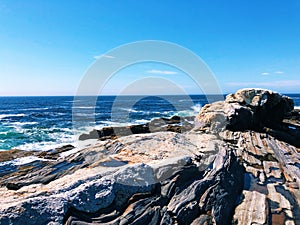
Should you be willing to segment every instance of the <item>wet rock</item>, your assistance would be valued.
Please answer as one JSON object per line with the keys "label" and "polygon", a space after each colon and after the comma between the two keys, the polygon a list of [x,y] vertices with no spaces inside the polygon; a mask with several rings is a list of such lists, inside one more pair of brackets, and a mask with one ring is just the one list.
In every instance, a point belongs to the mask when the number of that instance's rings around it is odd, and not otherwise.
{"label": "wet rock", "polygon": [[170,118],[156,118],[147,123],[143,124],[134,125],[118,127],[105,127],[100,130],[93,130],[88,133],[90,134],[82,134],[79,136],[79,140],[96,139],[105,140],[123,136],[127,136],[133,134],[151,133],[156,132],[166,131],[170,131],[179,133],[191,130],[193,126],[194,117],[184,117],[174,116]]}
{"label": "wet rock", "polygon": [[0,162],[3,162],[12,160],[17,159],[23,157],[30,156],[34,155],[34,152],[32,151],[26,151],[15,149],[11,149],[13,150],[1,151],[0,152]]}

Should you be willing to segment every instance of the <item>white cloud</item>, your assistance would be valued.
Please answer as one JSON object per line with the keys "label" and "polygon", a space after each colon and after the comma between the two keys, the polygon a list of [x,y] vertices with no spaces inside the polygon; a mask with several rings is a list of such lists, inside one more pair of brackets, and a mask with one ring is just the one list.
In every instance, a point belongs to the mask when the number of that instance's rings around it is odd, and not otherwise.
{"label": "white cloud", "polygon": [[156,74],[169,75],[173,75],[178,73],[174,71],[161,70],[157,70],[151,69],[153,70],[148,70],[147,73]]}
{"label": "white cloud", "polygon": [[267,72],[263,72],[263,73],[260,74],[262,75],[267,75],[271,74]]}
{"label": "white cloud", "polygon": [[103,57],[104,58],[114,59],[116,57],[109,55],[98,55],[100,56],[96,56],[92,57],[95,59],[99,59]]}
{"label": "white cloud", "polygon": [[278,74],[283,74],[285,72],[281,71],[276,71],[273,73]]}
{"label": "white cloud", "polygon": [[265,72],[261,73],[261,75],[265,75],[278,74],[284,74],[284,72],[282,71],[274,71],[276,72],[268,73],[270,72]]}

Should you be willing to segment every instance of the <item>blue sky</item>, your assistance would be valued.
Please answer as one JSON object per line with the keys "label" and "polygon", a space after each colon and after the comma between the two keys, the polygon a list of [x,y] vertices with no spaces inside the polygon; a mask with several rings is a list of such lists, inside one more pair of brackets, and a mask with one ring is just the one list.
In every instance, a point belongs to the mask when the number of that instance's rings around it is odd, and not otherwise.
{"label": "blue sky", "polygon": [[[0,95],[74,95],[81,80],[88,67],[95,61],[95,57],[103,54],[113,48],[131,42],[145,40],[160,40],[173,42],[191,50],[202,58],[214,73],[224,93],[232,92],[243,87],[263,87],[286,93],[300,93],[300,4],[299,0],[279,1],[245,1],[205,0],[175,1],[167,0],[153,1],[121,0],[109,1],[97,0],[75,1],[6,0],[0,0]],[[110,94],[119,93],[121,88],[136,79],[151,75],[163,77],[181,85],[189,93],[195,94],[199,93],[199,89],[187,76],[176,69],[166,65],[145,63],[121,70],[107,85],[104,94]]]}

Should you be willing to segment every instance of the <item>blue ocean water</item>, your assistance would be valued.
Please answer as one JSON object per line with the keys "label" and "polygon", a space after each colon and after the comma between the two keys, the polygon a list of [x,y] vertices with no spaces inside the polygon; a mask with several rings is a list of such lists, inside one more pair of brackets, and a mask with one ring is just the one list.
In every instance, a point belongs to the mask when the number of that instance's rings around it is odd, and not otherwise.
{"label": "blue ocean water", "polygon": [[[14,148],[29,150],[47,150],[67,144],[72,143],[77,139],[73,129],[74,112],[76,112],[76,116],[82,118],[76,125],[80,132],[86,132],[94,128],[99,128],[107,126],[134,124],[139,124],[147,122],[154,118],[163,117],[170,117],[174,115],[185,116],[196,115],[202,106],[207,103],[207,98],[203,95],[194,95],[190,96],[163,96],[159,97],[123,96],[119,97],[113,96],[99,96],[95,104],[92,97],[88,97],[76,98],[76,100],[82,103],[73,105],[74,97],[70,96],[60,97],[0,97],[0,150],[6,150]],[[295,100],[295,105],[300,106],[300,95],[288,95]]]}

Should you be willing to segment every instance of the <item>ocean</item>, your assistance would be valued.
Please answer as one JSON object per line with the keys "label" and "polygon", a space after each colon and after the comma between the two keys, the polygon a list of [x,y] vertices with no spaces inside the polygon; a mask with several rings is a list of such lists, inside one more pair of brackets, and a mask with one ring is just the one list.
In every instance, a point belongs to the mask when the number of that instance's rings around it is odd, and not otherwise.
{"label": "ocean", "polygon": [[[170,117],[175,115],[182,116],[192,116],[197,115],[202,106],[208,102],[206,95],[193,95],[189,96],[162,96],[158,97],[152,96],[145,97],[139,96],[99,96],[94,104],[93,97],[87,97],[75,98],[71,96],[51,97],[0,97],[0,150],[7,150],[15,148],[25,150],[38,150],[42,151],[51,149],[75,142],[78,134],[87,132],[95,128],[99,129],[105,126],[114,126],[146,123],[154,118],[165,117]],[[300,103],[300,94],[287,95],[294,99],[296,105],[299,109]],[[77,118],[81,117],[82,119],[76,121],[76,131],[74,131],[74,111]]]}

